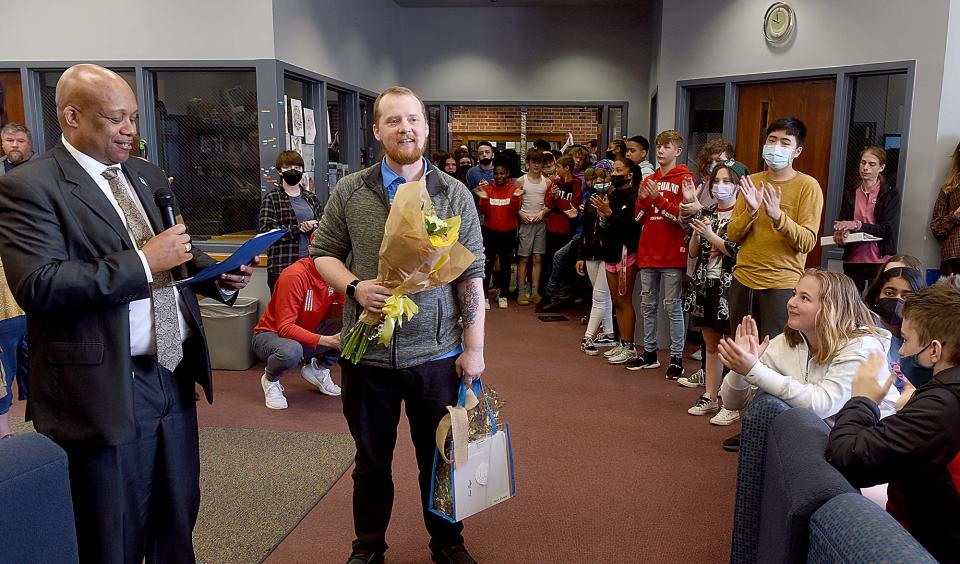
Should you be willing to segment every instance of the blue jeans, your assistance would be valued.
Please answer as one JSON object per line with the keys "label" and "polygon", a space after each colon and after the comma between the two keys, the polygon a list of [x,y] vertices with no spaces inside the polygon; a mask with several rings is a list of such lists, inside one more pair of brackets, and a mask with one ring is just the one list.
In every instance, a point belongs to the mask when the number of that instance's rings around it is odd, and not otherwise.
{"label": "blue jeans", "polygon": [[582,235],[577,234],[566,244],[557,250],[553,255],[552,264],[549,279],[544,294],[546,298],[557,300],[572,298],[572,285],[570,279],[570,272],[574,270],[574,265],[577,259],[576,246]]}
{"label": "blue jeans", "polygon": [[674,268],[640,268],[641,288],[641,312],[643,323],[643,339],[645,352],[652,352],[657,350],[657,323],[659,298],[661,293],[661,284],[663,298],[662,303],[670,323],[671,357],[680,357],[683,351],[684,343],[684,322],[682,306],[683,276],[683,270]]}
{"label": "blue jeans", "polygon": [[13,390],[14,378],[18,383],[20,400],[26,399],[26,379],[28,367],[28,356],[26,336],[26,316],[20,316],[0,321],[0,359],[6,376],[7,384],[6,394],[0,400],[0,415],[7,413],[11,406],[13,399]]}

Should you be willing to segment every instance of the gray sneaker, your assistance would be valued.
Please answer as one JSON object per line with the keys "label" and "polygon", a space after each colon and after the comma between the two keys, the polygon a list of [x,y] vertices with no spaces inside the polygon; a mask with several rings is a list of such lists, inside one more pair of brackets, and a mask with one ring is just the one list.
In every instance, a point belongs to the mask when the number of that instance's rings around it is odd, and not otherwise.
{"label": "gray sneaker", "polygon": [[621,347],[619,354],[608,358],[608,363],[612,365],[618,365],[627,363],[636,358],[636,350],[632,347]]}
{"label": "gray sneaker", "polygon": [[701,369],[688,377],[682,377],[677,379],[677,383],[682,386],[690,388],[701,387],[705,386],[705,373],[703,369]]}
{"label": "gray sneaker", "polygon": [[622,344],[618,343],[611,348],[607,351],[602,354],[608,359],[618,355],[619,355],[623,348]]}

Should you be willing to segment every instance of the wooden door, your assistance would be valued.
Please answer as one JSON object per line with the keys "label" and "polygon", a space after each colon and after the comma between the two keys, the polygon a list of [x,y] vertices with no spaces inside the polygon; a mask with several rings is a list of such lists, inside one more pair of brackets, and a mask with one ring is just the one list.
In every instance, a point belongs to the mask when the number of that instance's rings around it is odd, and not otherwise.
{"label": "wooden door", "polygon": [[21,78],[19,70],[15,71],[4,71],[0,72],[0,127],[10,122],[15,122],[24,123],[24,109],[22,97]]}
{"label": "wooden door", "polygon": [[[765,169],[761,154],[767,126],[778,118],[792,116],[799,118],[807,126],[807,136],[802,153],[794,162],[794,168],[816,178],[824,193],[824,202],[828,201],[827,195],[836,83],[834,78],[764,83],[739,86],[736,149],[737,159],[747,165],[751,171],[760,171]],[[821,248],[818,244],[807,258],[807,267],[819,266],[821,262]],[[818,237],[823,233],[823,215]]]}

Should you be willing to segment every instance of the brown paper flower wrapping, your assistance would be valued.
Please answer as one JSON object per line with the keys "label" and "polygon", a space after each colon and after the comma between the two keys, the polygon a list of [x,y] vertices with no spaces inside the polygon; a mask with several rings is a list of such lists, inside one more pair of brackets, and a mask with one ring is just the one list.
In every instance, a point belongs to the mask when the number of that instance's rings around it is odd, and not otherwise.
{"label": "brown paper flower wrapping", "polygon": [[[430,209],[432,203],[424,180],[402,184],[398,189],[385,225],[384,235],[380,249],[377,282],[390,290],[396,296],[413,294],[449,283],[458,278],[477,258],[459,240],[448,246],[435,246],[425,227],[423,213]],[[379,324],[379,318],[364,311],[359,320],[368,324]],[[454,231],[451,236],[458,236]]]}

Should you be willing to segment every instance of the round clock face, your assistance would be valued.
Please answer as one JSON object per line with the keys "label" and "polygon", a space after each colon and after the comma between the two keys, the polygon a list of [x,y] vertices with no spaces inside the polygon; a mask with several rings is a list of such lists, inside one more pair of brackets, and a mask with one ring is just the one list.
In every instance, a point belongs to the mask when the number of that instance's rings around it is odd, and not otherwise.
{"label": "round clock face", "polygon": [[779,42],[783,41],[788,37],[794,26],[794,14],[792,9],[786,4],[778,2],[770,6],[766,13],[764,21],[764,33],[767,40],[773,42]]}

